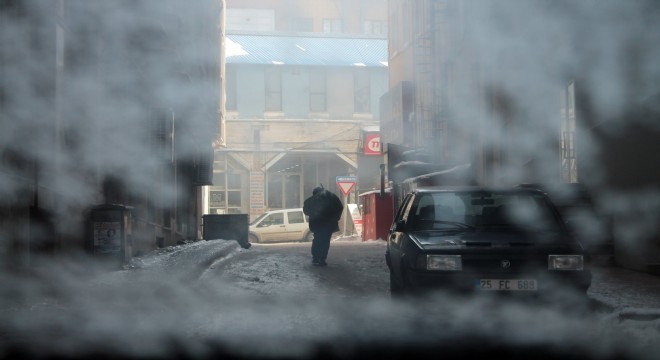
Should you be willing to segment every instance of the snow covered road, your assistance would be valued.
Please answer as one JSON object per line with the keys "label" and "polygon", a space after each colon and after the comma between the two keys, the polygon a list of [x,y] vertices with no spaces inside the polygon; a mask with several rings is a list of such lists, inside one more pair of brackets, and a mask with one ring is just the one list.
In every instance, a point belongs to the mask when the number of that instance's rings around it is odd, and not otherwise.
{"label": "snow covered road", "polygon": [[355,241],[333,241],[330,249],[327,267],[318,267],[311,264],[310,243],[259,244],[255,244],[248,250],[237,252],[229,258],[222,258],[212,265],[201,277],[199,281],[208,281],[214,279],[222,279],[240,288],[265,295],[289,296],[297,298],[302,297],[313,299],[320,296],[341,296],[350,297],[389,296],[389,277],[384,255],[386,246],[384,241],[359,242]]}
{"label": "snow covered road", "polygon": [[568,294],[559,294],[560,306],[509,301],[497,302],[485,297],[454,297],[444,294],[405,300],[391,299],[388,289],[388,275],[384,260],[385,243],[379,242],[332,242],[327,267],[312,267],[308,244],[255,245],[249,249],[242,249],[233,241],[216,240],[197,242],[159,250],[135,260],[128,269],[103,273],[86,260],[53,263],[24,276],[0,274],[0,358],[64,358],[79,359],[100,356],[119,358],[186,358],[190,359],[233,358],[251,359],[256,358],[286,359],[428,356],[428,351],[443,351],[444,355],[484,356],[492,351],[514,351],[518,358],[555,359],[573,358],[654,360],[659,349],[660,330],[659,321],[638,322],[621,321],[616,314],[597,314],[587,311]]}

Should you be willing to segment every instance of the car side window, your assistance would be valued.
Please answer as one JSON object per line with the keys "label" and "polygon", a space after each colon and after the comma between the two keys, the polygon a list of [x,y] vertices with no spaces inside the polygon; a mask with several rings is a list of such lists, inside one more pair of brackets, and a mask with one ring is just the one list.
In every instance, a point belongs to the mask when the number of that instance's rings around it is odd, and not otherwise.
{"label": "car side window", "polygon": [[419,194],[412,202],[407,218],[406,223],[411,226],[418,229],[428,229],[433,228],[436,219],[435,202],[433,196],[430,194]]}
{"label": "car side window", "polygon": [[284,214],[282,213],[274,213],[272,214],[271,214],[266,218],[264,220],[261,224],[263,226],[277,225],[281,225],[285,223],[284,222],[283,218]]}
{"label": "car side window", "polygon": [[404,219],[404,214],[409,208],[410,201],[411,195],[409,194],[410,195],[406,195],[401,203],[398,208],[390,228],[390,231],[393,231],[395,226],[397,222],[403,219]]}
{"label": "car side window", "polygon": [[291,212],[287,212],[288,220],[289,224],[295,224],[304,223],[304,215],[302,211],[289,211]]}
{"label": "car side window", "polygon": [[410,215],[411,210],[413,202],[414,202],[414,197],[413,195],[409,195],[404,203],[404,206],[402,206],[401,212],[399,215],[399,219],[401,219],[405,221],[407,221]]}

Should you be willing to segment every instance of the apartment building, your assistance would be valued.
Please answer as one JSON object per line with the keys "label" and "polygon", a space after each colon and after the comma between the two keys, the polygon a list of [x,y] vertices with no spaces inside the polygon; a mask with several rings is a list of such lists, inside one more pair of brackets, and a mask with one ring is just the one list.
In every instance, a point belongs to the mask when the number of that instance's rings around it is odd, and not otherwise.
{"label": "apartment building", "polygon": [[358,190],[379,187],[379,168],[382,158],[377,142],[380,116],[379,99],[387,90],[388,78],[385,3],[381,1],[228,1],[226,15],[225,64],[225,146],[216,146],[213,185],[207,188],[205,210],[209,214],[247,213],[253,218],[267,210],[300,207],[316,185],[321,185],[342,196],[336,184],[336,176],[356,176],[357,185],[345,200],[356,203]]}

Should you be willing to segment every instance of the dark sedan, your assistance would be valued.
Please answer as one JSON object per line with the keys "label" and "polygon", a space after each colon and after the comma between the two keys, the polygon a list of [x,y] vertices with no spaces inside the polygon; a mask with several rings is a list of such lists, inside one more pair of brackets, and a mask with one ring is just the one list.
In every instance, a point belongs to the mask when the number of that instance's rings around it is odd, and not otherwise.
{"label": "dark sedan", "polygon": [[586,262],[584,249],[570,234],[556,208],[544,192],[538,190],[521,188],[507,189],[460,188],[419,188],[406,196],[398,209],[388,236],[386,259],[390,272],[390,280],[392,295],[427,289],[446,289],[488,292],[538,293],[556,291],[565,285],[585,293],[591,282],[591,273],[585,266]]}

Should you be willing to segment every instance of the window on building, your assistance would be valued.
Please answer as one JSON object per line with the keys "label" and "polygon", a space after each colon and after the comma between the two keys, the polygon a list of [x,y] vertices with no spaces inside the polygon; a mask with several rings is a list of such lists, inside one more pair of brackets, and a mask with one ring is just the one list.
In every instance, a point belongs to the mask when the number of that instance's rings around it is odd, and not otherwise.
{"label": "window on building", "polygon": [[154,108],[152,111],[152,115],[150,123],[150,133],[149,142],[150,154],[153,158],[165,163],[171,163],[174,159],[174,114],[170,109],[162,108]]}
{"label": "window on building", "polygon": [[301,206],[301,200],[300,196],[301,186],[301,178],[300,174],[286,174],[284,179],[285,191],[284,198],[285,204],[285,208],[297,207]]}
{"label": "window on building", "polygon": [[295,32],[312,32],[313,30],[313,19],[311,18],[295,18],[292,22],[291,30]]}
{"label": "window on building", "polygon": [[227,66],[225,72],[225,85],[226,83],[225,92],[225,100],[226,98],[225,106],[226,110],[231,111],[237,111],[237,81],[236,68],[229,66]]}
{"label": "window on building", "polygon": [[289,155],[282,159],[267,172],[267,208],[272,209],[297,208],[302,206],[301,190],[302,168],[302,157]]}
{"label": "window on building", "polygon": [[325,18],[327,19],[323,19],[323,32],[326,33],[339,33],[343,32],[343,23],[342,19],[334,18]]}
{"label": "window on building", "polygon": [[354,76],[354,113],[366,113],[371,111],[370,106],[370,75],[367,69],[356,69]]}
{"label": "window on building", "polygon": [[271,209],[296,208],[301,206],[300,189],[300,174],[275,172],[268,175],[268,208]]}
{"label": "window on building", "polygon": [[229,31],[275,31],[275,11],[271,9],[229,8],[226,10],[226,29]]}
{"label": "window on building", "polygon": [[326,101],[326,74],[325,70],[321,69],[313,69],[310,73],[309,78],[310,100],[310,112],[327,112]]}
{"label": "window on building", "polygon": [[563,182],[573,183],[578,182],[578,176],[576,146],[576,125],[575,102],[574,83],[570,82],[566,89],[562,91],[561,98],[561,128],[560,144],[561,166],[561,178]]}
{"label": "window on building", "polygon": [[382,35],[388,33],[388,26],[386,21],[378,21],[366,20],[363,24],[363,32],[366,34]]}
{"label": "window on building", "polygon": [[236,161],[224,154],[217,154],[214,164],[213,184],[210,188],[209,195],[209,213],[214,214],[225,214],[244,213],[248,211],[248,206],[247,196],[249,192],[247,183],[249,178],[247,170],[240,166]]}
{"label": "window on building", "polygon": [[283,178],[282,174],[269,174],[268,179],[267,192],[268,190],[267,203],[267,207],[271,209],[280,209],[284,208],[283,203],[282,188]]}
{"label": "window on building", "polygon": [[265,107],[266,111],[282,111],[281,75],[281,68],[276,66],[266,67],[265,74]]}
{"label": "window on building", "polygon": [[253,129],[253,143],[255,147],[259,148],[261,144],[261,130],[259,129]]}

